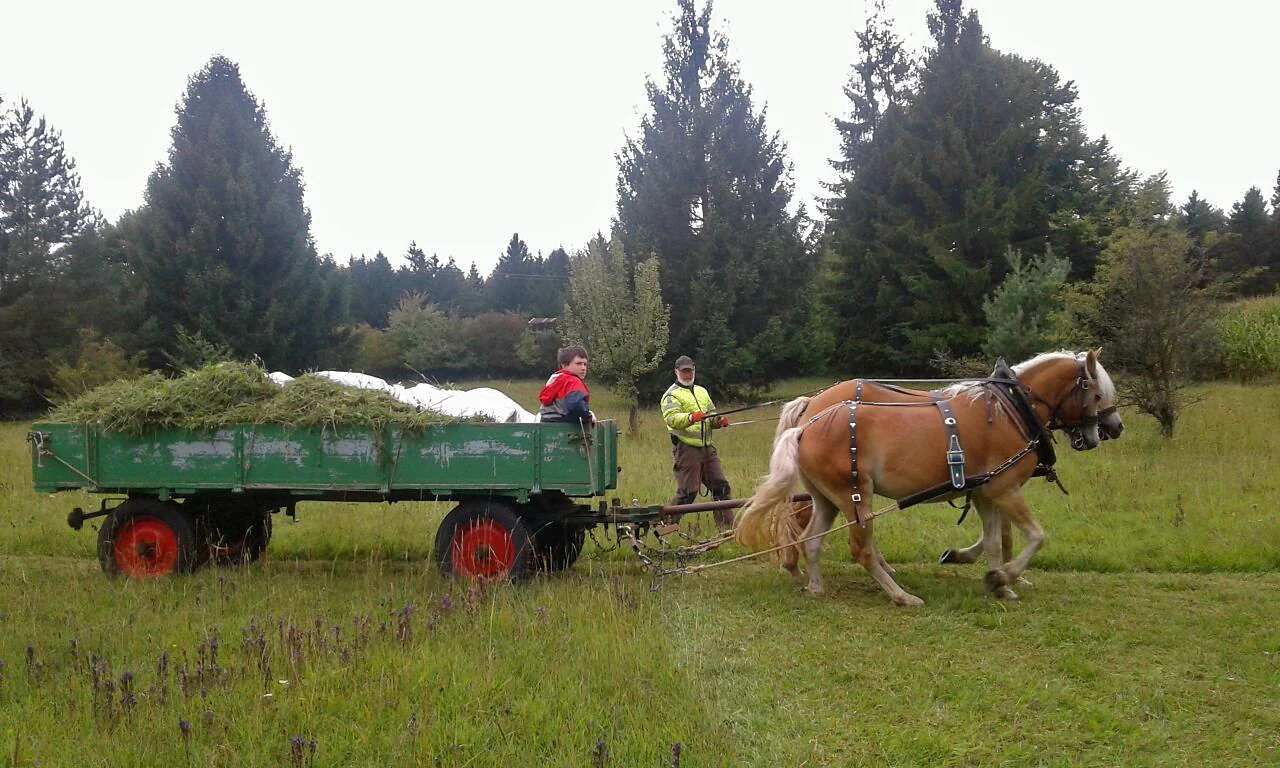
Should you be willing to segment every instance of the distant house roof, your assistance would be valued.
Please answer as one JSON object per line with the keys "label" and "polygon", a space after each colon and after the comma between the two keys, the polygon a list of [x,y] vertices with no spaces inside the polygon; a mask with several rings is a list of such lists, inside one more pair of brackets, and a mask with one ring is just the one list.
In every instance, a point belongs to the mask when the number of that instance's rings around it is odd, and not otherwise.
{"label": "distant house roof", "polygon": [[558,319],[553,317],[549,318],[545,318],[533,317],[528,322],[528,326],[535,328],[541,328],[553,326],[557,323]]}

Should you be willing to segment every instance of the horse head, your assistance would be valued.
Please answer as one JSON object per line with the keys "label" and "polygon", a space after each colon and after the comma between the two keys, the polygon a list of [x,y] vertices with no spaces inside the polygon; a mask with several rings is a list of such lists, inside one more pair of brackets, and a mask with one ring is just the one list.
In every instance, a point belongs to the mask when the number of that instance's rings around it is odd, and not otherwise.
{"label": "horse head", "polygon": [[1030,388],[1033,398],[1048,407],[1047,426],[1051,429],[1062,429],[1069,437],[1072,448],[1081,451],[1096,448],[1104,439],[1118,439],[1124,427],[1116,408],[1116,392],[1113,382],[1099,361],[1100,349],[1081,353],[1052,353],[1039,356],[1014,368],[1021,380],[1035,382]]}
{"label": "horse head", "polygon": [[1101,353],[1101,347],[1091,353],[1094,357],[1097,371],[1098,392],[1096,393],[1100,434],[1102,440],[1119,439],[1124,429],[1124,425],[1117,409],[1117,400],[1116,389],[1109,375],[1098,360]]}

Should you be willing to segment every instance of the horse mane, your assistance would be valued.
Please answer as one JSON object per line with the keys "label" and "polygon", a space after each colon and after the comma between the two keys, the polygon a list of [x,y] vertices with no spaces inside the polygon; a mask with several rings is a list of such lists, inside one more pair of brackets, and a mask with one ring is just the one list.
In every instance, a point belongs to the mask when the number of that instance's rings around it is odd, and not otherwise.
{"label": "horse mane", "polygon": [[[1059,350],[1039,354],[1029,359],[1012,366],[1015,375],[1020,377],[1026,372],[1049,362],[1060,360],[1080,361],[1086,353],[1066,350]],[[956,383],[941,389],[941,394],[947,398],[967,397],[976,400],[984,391],[983,382],[974,380]],[[1113,381],[1099,361],[1097,379],[1100,392],[1108,402],[1114,402],[1116,391]],[[1001,406],[998,410],[1005,416],[1009,416]]]}

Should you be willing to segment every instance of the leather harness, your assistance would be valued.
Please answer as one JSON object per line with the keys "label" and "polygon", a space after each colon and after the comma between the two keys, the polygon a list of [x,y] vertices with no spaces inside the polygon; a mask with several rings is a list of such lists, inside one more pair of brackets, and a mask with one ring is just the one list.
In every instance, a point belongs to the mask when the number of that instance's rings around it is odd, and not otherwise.
{"label": "leather harness", "polygon": [[[946,461],[949,473],[949,481],[899,499],[898,509],[964,494],[965,501],[959,522],[963,521],[971,505],[972,492],[1018,462],[1034,449],[1037,455],[1037,465],[1031,476],[1044,476],[1066,493],[1053,468],[1057,458],[1052,443],[1051,424],[1057,417],[1057,408],[1051,404],[1050,424],[1041,420],[1027,398],[1028,391],[1004,360],[999,359],[990,377],[974,381],[1017,416],[1017,425],[1028,442],[1026,446],[994,469],[974,475],[965,475],[965,456],[960,441],[957,421],[949,403],[939,389],[929,392],[930,401],[903,403],[866,402],[865,405],[903,407],[933,406],[939,411],[946,437]],[[855,381],[854,399],[841,402],[849,410],[849,420],[852,493],[855,520],[860,527],[865,525],[860,508],[862,500],[858,482],[857,445],[857,409],[862,403],[863,380]],[[876,384],[905,395],[917,393],[889,384]],[[1107,414],[1103,412],[1093,417],[1082,417],[1083,424]],[[811,425],[830,409],[826,409],[809,420]],[[1085,381],[1082,361],[1080,382]],[[988,422],[992,422],[993,416],[989,408]]]}

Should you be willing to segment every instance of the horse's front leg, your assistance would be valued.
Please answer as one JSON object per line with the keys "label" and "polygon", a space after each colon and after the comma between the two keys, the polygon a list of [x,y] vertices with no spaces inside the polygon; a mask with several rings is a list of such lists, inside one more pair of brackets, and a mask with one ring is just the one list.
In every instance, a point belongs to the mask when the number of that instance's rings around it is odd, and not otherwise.
{"label": "horse's front leg", "polygon": [[1026,544],[1016,557],[1008,560],[1001,566],[991,568],[986,577],[988,585],[994,590],[996,585],[1009,585],[1018,580],[1026,570],[1031,559],[1044,544],[1047,538],[1043,530],[1032,514],[1030,508],[1018,489],[991,501],[995,506],[1015,525],[1023,532],[1027,539]]}
{"label": "horse's front leg", "polygon": [[982,536],[979,540],[987,559],[988,567],[987,587],[999,599],[1017,599],[1017,595],[1008,584],[992,580],[991,574],[997,572],[1008,559],[1002,530],[1009,524],[1006,516],[989,500],[984,497],[978,497],[975,502],[982,525]]}

